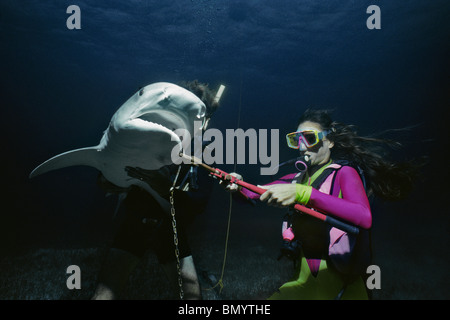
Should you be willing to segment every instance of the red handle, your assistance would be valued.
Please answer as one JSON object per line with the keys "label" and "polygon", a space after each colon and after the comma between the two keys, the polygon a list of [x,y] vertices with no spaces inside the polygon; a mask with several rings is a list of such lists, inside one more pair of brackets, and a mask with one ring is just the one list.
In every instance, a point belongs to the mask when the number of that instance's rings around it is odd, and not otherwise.
{"label": "red handle", "polygon": [[[356,235],[359,233],[359,228],[348,224],[336,219],[314,210],[304,206],[300,204],[295,204],[294,207],[297,211],[307,214],[327,223],[334,227],[335,227],[349,233]],[[249,190],[261,195],[267,191],[267,190],[241,180],[219,169],[215,169],[217,172],[211,172],[212,175],[226,181],[230,183],[234,183]]]}

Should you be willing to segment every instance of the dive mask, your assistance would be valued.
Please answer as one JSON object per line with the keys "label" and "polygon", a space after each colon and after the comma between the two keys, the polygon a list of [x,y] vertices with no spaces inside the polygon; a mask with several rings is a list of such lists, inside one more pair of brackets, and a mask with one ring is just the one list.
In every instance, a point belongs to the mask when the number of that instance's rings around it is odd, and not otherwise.
{"label": "dive mask", "polygon": [[286,135],[287,143],[290,148],[296,149],[300,149],[302,142],[308,149],[318,144],[330,131],[322,131],[320,132],[316,130],[306,130],[304,131],[299,131],[290,133]]}

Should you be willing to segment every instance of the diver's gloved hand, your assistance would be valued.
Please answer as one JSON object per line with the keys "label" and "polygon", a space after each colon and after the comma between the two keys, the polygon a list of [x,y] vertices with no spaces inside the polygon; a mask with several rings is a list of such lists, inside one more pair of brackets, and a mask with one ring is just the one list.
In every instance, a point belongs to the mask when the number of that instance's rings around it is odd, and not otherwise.
{"label": "diver's gloved hand", "polygon": [[271,185],[262,186],[258,185],[258,187],[268,190],[260,196],[260,200],[263,202],[267,202],[267,204],[278,207],[286,207],[294,205],[296,203],[306,204],[309,200],[312,190],[312,186],[306,186],[299,184],[275,184]]}
{"label": "diver's gloved hand", "polygon": [[258,185],[258,187],[268,190],[262,194],[259,201],[265,202],[270,205],[277,207],[287,207],[295,204],[295,199],[296,195],[295,184],[273,184],[264,186]]}
{"label": "diver's gloved hand", "polygon": [[[224,190],[231,192],[235,192],[242,189],[242,187],[234,183],[230,183],[226,181],[220,180],[219,183],[221,185],[226,189]],[[233,172],[228,174],[240,180],[243,180],[243,178],[240,174]]]}

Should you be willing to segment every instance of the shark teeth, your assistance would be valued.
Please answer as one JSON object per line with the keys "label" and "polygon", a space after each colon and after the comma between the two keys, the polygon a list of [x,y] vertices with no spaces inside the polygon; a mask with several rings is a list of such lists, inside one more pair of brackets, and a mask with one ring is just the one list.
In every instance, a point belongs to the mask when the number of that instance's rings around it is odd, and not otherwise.
{"label": "shark teeth", "polygon": [[155,122],[150,121],[140,118],[140,119],[145,121],[149,123],[153,126],[163,128],[161,129],[166,129],[172,131],[174,131],[174,129],[170,129],[165,126]]}
{"label": "shark teeth", "polygon": [[[139,116],[138,118],[154,125],[160,128],[169,130],[173,132],[177,129],[186,129],[185,124],[181,117],[176,114],[172,113],[170,113],[170,121],[167,121],[168,118],[161,117],[156,113],[147,113]],[[171,125],[170,126],[162,124],[162,123],[166,123]]]}

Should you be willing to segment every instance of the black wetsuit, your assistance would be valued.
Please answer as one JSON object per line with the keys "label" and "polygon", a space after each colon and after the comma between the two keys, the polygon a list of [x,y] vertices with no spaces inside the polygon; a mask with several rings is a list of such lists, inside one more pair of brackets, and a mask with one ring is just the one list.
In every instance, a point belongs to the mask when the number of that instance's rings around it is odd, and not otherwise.
{"label": "black wetsuit", "polygon": [[[124,250],[141,258],[148,250],[152,250],[156,255],[160,263],[167,263],[175,260],[174,232],[173,231],[171,214],[163,209],[155,199],[148,192],[134,185],[129,191],[121,206],[119,213],[123,220],[113,241],[112,247]],[[199,190],[183,191],[175,190],[174,197],[178,243],[181,258],[191,255],[191,251],[186,233],[186,227],[193,221],[194,217],[205,210],[212,188],[213,181],[203,170],[199,169],[197,174]],[[165,199],[169,202],[169,189],[178,168],[177,166],[164,167],[163,173],[151,179],[151,185]],[[182,181],[190,167],[183,165],[178,180]]]}

